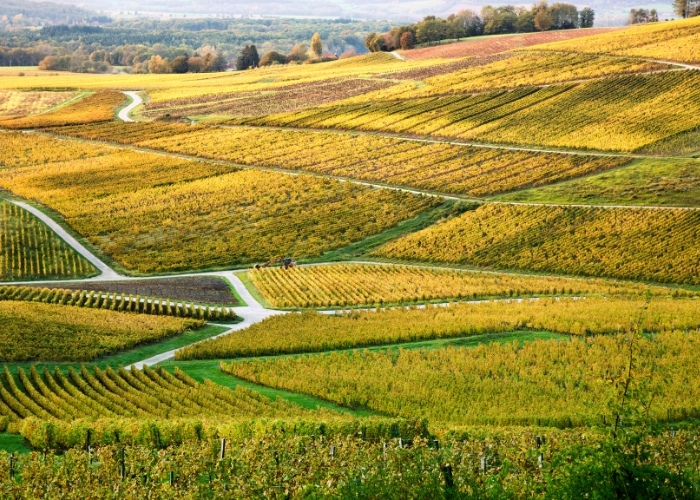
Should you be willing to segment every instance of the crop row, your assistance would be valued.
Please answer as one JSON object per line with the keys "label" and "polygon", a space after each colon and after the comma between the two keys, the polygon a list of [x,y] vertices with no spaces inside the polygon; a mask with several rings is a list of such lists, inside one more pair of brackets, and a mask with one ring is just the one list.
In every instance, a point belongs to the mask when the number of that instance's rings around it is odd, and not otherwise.
{"label": "crop row", "polygon": [[305,131],[279,131],[250,128],[226,128],[174,126],[170,128],[159,125],[139,125],[134,127],[114,124],[89,127],[76,127],[60,132],[82,137],[122,142],[177,153],[183,153],[214,159],[220,159],[246,165],[309,171],[323,174],[450,193],[483,196],[505,192],[528,186],[539,186],[614,168],[628,163],[629,159],[623,158],[513,151],[444,144],[432,144],[361,135],[337,134],[322,134]]}
{"label": "crop row", "polygon": [[[165,448],[145,445],[125,447],[121,444],[71,449],[60,455],[35,453],[12,458],[4,453],[0,455],[0,493],[7,498],[32,497],[39,491],[48,498],[67,497],[65,485],[69,485],[71,497],[78,498],[265,498],[307,498],[313,491],[313,498],[380,498],[390,500],[423,499],[522,499],[535,497],[547,499],[584,498],[598,494],[613,498],[617,488],[633,488],[647,498],[659,493],[661,498],[696,498],[694,485],[699,475],[695,455],[699,439],[697,431],[685,429],[670,437],[666,434],[639,439],[639,448],[652,451],[642,454],[629,442],[607,438],[602,432],[559,431],[552,429],[486,429],[467,428],[461,436],[444,440],[420,438],[371,441],[358,437],[326,437],[270,435],[238,442],[222,450],[220,440],[210,439]],[[624,470],[643,471],[645,480],[640,486],[635,475],[627,476],[619,473],[619,462],[626,457]]]}
{"label": "crop row", "polygon": [[[263,385],[308,394],[351,407],[365,407],[387,414],[464,425],[543,425],[563,427],[601,424],[601,416],[610,411],[608,405],[618,397],[619,384],[624,384],[631,358],[635,371],[631,390],[645,398],[633,403],[648,416],[665,422],[672,413],[700,417],[700,409],[696,403],[700,388],[690,382],[700,376],[700,365],[694,351],[700,342],[700,330],[667,332],[647,337],[630,334],[575,338],[568,341],[557,339],[485,345],[469,348],[374,350],[326,353],[321,355],[277,357],[273,359],[245,360],[221,364],[221,369],[235,376]],[[645,317],[638,306],[635,316]]]}
{"label": "crop row", "polygon": [[141,314],[164,315],[214,321],[229,321],[237,318],[233,308],[219,307],[211,307],[192,303],[176,302],[170,299],[141,297],[122,293],[108,293],[100,291],[77,290],[54,288],[56,289],[20,286],[6,286],[0,288],[0,301],[7,300],[32,302],[108,310],[122,312],[133,312]]}
{"label": "crop row", "polygon": [[[209,268],[269,259],[282,253],[298,258],[319,256],[326,251],[342,247],[383,231],[440,203],[437,198],[322,179],[238,169],[230,164],[166,158],[157,154],[119,151],[113,154],[67,162],[36,165],[18,171],[0,172],[0,185],[24,197],[37,200],[60,212],[75,230],[104,252],[130,269],[142,272],[156,272]],[[54,146],[60,148],[64,142],[55,139]]]}
{"label": "crop row", "polygon": [[[637,327],[647,332],[657,332],[676,329],[695,329],[700,327],[700,306],[695,299],[654,299],[647,304],[643,298],[599,297],[557,299],[553,298],[489,301],[407,309],[351,312],[346,314],[331,315],[312,312],[275,316],[240,331],[186,347],[176,352],[177,360],[228,358],[303,353],[461,337],[517,331],[537,330],[577,336],[615,334]],[[645,306],[646,312],[640,315]]]}
{"label": "crop row", "polygon": [[491,92],[470,97],[391,100],[362,104],[342,104],[320,107],[298,112],[239,121],[246,124],[386,131],[421,134],[498,143],[618,151],[632,151],[698,126],[700,113],[699,85],[700,75],[692,71],[681,72],[675,71],[646,75],[617,76],[578,84],[561,84],[543,88],[527,87],[506,92]]}
{"label": "crop row", "polygon": [[28,212],[16,205],[0,199],[0,281],[9,281],[48,278],[68,278],[85,277],[96,274],[97,270],[84,258],[57,236],[46,226]]}
{"label": "crop row", "polygon": [[527,276],[503,273],[463,271],[403,266],[364,264],[332,264],[320,266],[305,266],[285,270],[281,268],[269,268],[249,271],[248,276],[267,301],[274,307],[341,307],[359,305],[373,305],[455,299],[494,297],[512,297],[542,295],[568,295],[613,294],[694,295],[684,290],[672,291],[664,287],[651,287],[639,284],[596,279],[576,279],[553,276]]}
{"label": "crop row", "polygon": [[33,365],[27,374],[22,368],[18,369],[19,385],[7,368],[1,376],[2,382],[0,389],[0,414],[14,422],[31,417],[69,421],[80,419],[92,420],[102,418],[199,418],[255,416],[275,416],[279,418],[301,416],[306,412],[302,408],[282,400],[273,401],[255,391],[238,386],[234,390],[206,381],[200,384],[176,367],[173,374],[161,368],[126,369],[120,366],[116,371],[110,367],[102,370],[94,366],[92,373],[83,366],[79,371],[69,367],[66,374],[57,368],[52,372],[44,367],[41,374]]}
{"label": "crop row", "polygon": [[536,85],[543,85],[607,77],[607,76],[640,73],[655,71],[668,70],[671,66],[654,62],[626,58],[542,52],[530,52],[516,55],[505,60],[427,79],[427,86],[396,96],[400,97],[424,97],[435,95],[461,94]]}
{"label": "crop row", "polygon": [[114,311],[81,307],[66,307],[61,305],[7,300],[0,300],[0,362],[60,361],[90,361],[100,356],[108,355],[146,343],[160,341],[181,334],[187,329],[200,327],[204,324],[203,320],[142,314],[126,314]]}
{"label": "crop row", "polygon": [[498,269],[517,269],[585,276],[599,276],[665,283],[700,284],[700,212],[693,210],[672,210],[500,205],[488,204],[460,216],[391,242],[375,251],[377,256],[425,262],[436,262],[494,267]]}
{"label": "crop row", "polygon": [[700,57],[697,50],[700,33],[700,19],[696,17],[689,18],[668,23],[651,23],[635,27],[629,30],[619,30],[586,38],[585,43],[578,41],[572,41],[543,45],[534,50],[553,50],[584,53],[604,53],[692,63],[700,62]]}

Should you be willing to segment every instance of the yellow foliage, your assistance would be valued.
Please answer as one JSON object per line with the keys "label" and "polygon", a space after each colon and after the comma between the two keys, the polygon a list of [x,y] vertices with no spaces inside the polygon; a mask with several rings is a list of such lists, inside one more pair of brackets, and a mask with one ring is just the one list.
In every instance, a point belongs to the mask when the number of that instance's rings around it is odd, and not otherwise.
{"label": "yellow foliage", "polygon": [[438,300],[506,296],[616,294],[639,294],[669,295],[673,292],[667,287],[651,287],[639,284],[597,279],[583,279],[552,276],[528,276],[513,274],[388,265],[362,264],[333,264],[317,266],[307,266],[288,269],[272,268],[248,271],[248,276],[267,301],[274,307],[317,307],[322,308],[350,306],[434,301]]}
{"label": "yellow foliage", "polygon": [[700,222],[700,211],[633,208],[598,208],[502,205],[488,204],[460,216],[391,242],[375,251],[376,256],[405,259],[415,261],[466,264],[504,269],[521,269],[589,276],[605,276],[626,279],[694,284],[700,284],[700,234],[697,229]]}

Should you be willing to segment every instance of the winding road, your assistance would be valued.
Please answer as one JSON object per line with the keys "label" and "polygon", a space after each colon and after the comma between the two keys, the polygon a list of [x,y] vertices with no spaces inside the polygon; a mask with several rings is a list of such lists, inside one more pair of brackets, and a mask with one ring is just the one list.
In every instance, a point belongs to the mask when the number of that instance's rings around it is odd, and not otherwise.
{"label": "winding road", "polygon": [[124,122],[136,122],[128,116],[134,109],[143,103],[142,99],[136,91],[123,91],[123,93],[132,99],[132,102],[121,110],[118,114],[118,118]]}

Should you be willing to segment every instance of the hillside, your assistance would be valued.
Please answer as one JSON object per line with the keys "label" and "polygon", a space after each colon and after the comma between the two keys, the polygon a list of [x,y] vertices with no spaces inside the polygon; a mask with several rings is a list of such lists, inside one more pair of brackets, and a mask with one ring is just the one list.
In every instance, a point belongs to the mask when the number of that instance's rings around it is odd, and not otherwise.
{"label": "hillside", "polygon": [[[464,499],[698,498],[700,410],[696,404],[700,338],[700,71],[697,66],[699,18],[640,26],[487,37],[393,53],[324,58],[323,38],[303,63],[279,54],[276,64],[232,71],[200,70],[185,46],[160,56],[143,47],[148,73],[66,71],[16,67],[0,69],[0,359],[0,489],[10,498],[60,497],[69,483],[72,496],[148,498],[315,498]],[[120,32],[87,28],[85,40]],[[201,35],[199,19],[187,28],[194,41]],[[72,36],[81,30],[55,29]]]}

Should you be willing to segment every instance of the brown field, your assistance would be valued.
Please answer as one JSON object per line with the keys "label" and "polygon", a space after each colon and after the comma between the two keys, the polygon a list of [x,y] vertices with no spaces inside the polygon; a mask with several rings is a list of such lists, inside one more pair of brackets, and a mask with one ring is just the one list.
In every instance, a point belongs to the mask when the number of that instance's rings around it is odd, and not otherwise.
{"label": "brown field", "polygon": [[516,54],[498,54],[482,57],[473,57],[462,59],[457,61],[417,68],[388,74],[383,76],[383,78],[405,80],[421,80],[470,68],[487,65],[511,57]]}
{"label": "brown field", "polygon": [[172,300],[177,300],[207,304],[228,305],[238,305],[239,303],[224,280],[213,276],[188,277],[146,280],[137,280],[110,282],[88,282],[41,285],[42,288],[75,290],[98,291],[109,293],[122,293],[136,295],[144,297],[166,297]]}
{"label": "brown field", "polygon": [[252,116],[289,112],[332,102],[388,87],[392,85],[390,81],[358,79],[340,79],[291,85],[270,91],[260,92],[242,92],[227,94],[218,94],[151,103],[147,104],[144,116],[157,117],[166,113],[190,116],[207,115],[223,115],[239,117]]}
{"label": "brown field", "polygon": [[436,58],[454,59],[472,56],[481,57],[540,44],[603,34],[624,28],[591,28],[587,29],[565,30],[538,33],[532,33],[515,35],[493,36],[442,45],[426,47],[400,52],[403,57],[410,60],[416,60]]}

